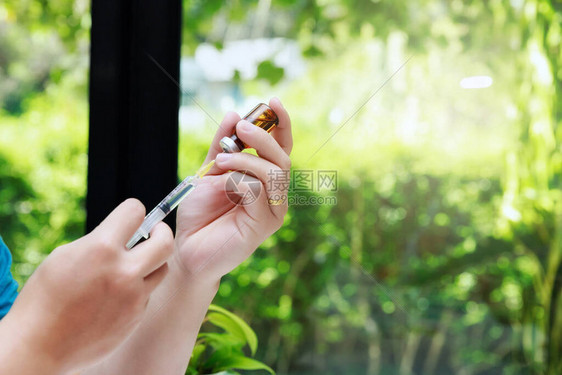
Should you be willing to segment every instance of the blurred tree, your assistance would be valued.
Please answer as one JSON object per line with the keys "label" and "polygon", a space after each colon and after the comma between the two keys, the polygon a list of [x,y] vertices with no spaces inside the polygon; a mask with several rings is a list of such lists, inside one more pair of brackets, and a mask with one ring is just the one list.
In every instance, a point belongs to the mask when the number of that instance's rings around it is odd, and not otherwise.
{"label": "blurred tree", "polygon": [[45,89],[50,82],[58,83],[65,72],[70,76],[79,77],[79,82],[85,90],[88,58],[90,20],[89,15],[89,2],[80,0],[71,0],[43,1],[37,0],[23,1],[5,0],[0,5],[0,98],[1,108],[12,114],[19,114],[24,111],[25,101]]}
{"label": "blurred tree", "polygon": [[[216,302],[235,310],[252,324],[262,344],[255,355],[280,373],[366,374],[403,374],[426,373],[489,374],[561,373],[562,343],[561,253],[562,215],[560,188],[562,163],[560,122],[562,65],[560,44],[562,7],[559,1],[533,0],[448,1],[438,0],[399,2],[388,0],[211,1],[185,0],[183,54],[191,54],[204,41],[220,48],[231,39],[280,37],[296,39],[308,60],[309,71],[292,83],[272,61],[262,61],[258,82],[241,83],[245,95],[262,96],[280,93],[293,118],[296,144],[293,155],[295,169],[338,170],[337,205],[292,206],[284,227],[251,258],[223,280]],[[86,78],[89,19],[87,2],[66,0],[52,2],[7,0],[0,5],[0,103],[6,112],[0,114],[0,224],[2,234],[14,252],[14,272],[22,283],[51,248],[82,235],[86,156]],[[210,135],[203,131],[180,135],[191,146],[182,150],[182,175],[196,169],[207,148]],[[495,81],[491,90],[459,91],[458,82],[463,76],[481,72],[492,75]],[[412,52],[415,58],[340,130],[346,121]],[[292,193],[310,198],[331,196],[327,192]],[[337,131],[336,136],[323,147],[323,142]]]}
{"label": "blurred tree", "polygon": [[560,178],[562,171],[562,155],[560,151],[562,118],[560,110],[562,106],[562,51],[560,41],[562,21],[562,3],[555,1],[528,0],[523,4],[520,21],[522,26],[520,44],[523,52],[517,62],[521,72],[520,88],[517,93],[519,118],[521,125],[518,152],[509,153],[506,161],[507,171],[504,182],[503,215],[500,225],[506,235],[513,240],[518,249],[517,267],[532,277],[532,282],[520,286],[525,295],[518,321],[522,326],[520,334],[523,352],[527,360],[546,373],[555,374],[562,372],[562,251],[562,197],[560,189]]}
{"label": "blurred tree", "polygon": [[[304,275],[291,267],[286,276],[276,271],[269,254],[261,261],[257,256],[239,275],[240,295],[228,281],[223,290],[226,305],[238,306],[251,315],[258,311],[292,311],[279,317],[280,331],[267,334],[272,341],[265,359],[281,372],[291,369],[307,348],[333,353],[345,349],[345,358],[369,358],[368,373],[378,373],[384,369],[401,374],[416,370],[479,373],[501,368],[510,373],[558,371],[556,356],[560,347],[546,316],[542,308],[550,308],[552,316],[559,316],[560,307],[551,304],[560,288],[553,284],[559,263],[557,242],[543,235],[548,232],[550,212],[533,208],[540,200],[533,193],[531,206],[524,212],[518,207],[530,194],[520,189],[520,164],[528,165],[521,175],[544,174],[551,162],[559,164],[553,140],[530,140],[528,122],[524,120],[531,102],[542,117],[553,115],[560,106],[548,104],[558,91],[548,91],[546,96],[533,89],[545,65],[540,61],[544,48],[550,48],[552,71],[558,71],[559,48],[552,45],[558,43],[560,16],[550,2],[466,1],[375,2],[317,1],[261,3],[254,6],[239,1],[222,4],[186,2],[186,28],[197,39],[185,41],[186,52],[204,40],[220,47],[231,38],[286,36],[298,38],[306,56],[332,60],[348,52],[356,40],[366,50],[368,37],[384,41],[389,47],[399,36],[407,42],[404,48],[435,59],[437,50],[447,50],[484,63],[478,67],[505,74],[497,76],[496,85],[508,91],[520,86],[503,105],[511,112],[512,103],[521,103],[512,123],[521,126],[521,146],[509,158],[504,178],[473,170],[452,178],[446,174],[458,174],[452,162],[439,175],[417,175],[412,168],[416,160],[407,161],[388,193],[379,190],[388,178],[358,170],[362,182],[345,193],[340,192],[336,212],[317,219],[307,210],[295,207],[290,221],[303,220],[296,228],[284,227],[297,236],[286,244],[287,257],[275,250],[275,258],[307,270]],[[311,135],[297,134],[300,142],[308,145],[318,130],[317,122],[327,123],[330,111],[345,99],[322,87],[321,79],[330,79],[320,73],[314,84],[303,84],[303,106],[296,104],[299,123],[309,127]],[[374,164],[368,141],[364,149],[352,136],[339,136],[336,158],[323,155],[322,165],[354,168],[346,150],[353,141],[355,154],[361,153],[364,169]],[[302,286],[289,294],[279,292],[258,304],[252,302],[253,279],[261,277],[253,268],[269,270],[261,274],[271,289],[280,290],[284,280],[298,279]],[[367,275],[374,275],[376,288],[366,293],[362,273],[354,270],[346,282],[338,278],[338,265],[347,258],[350,263],[343,269],[359,265]],[[322,272],[314,267],[317,258],[309,254],[329,245],[332,262],[323,263]],[[520,231],[518,222],[510,214],[534,222],[538,229]],[[399,329],[404,322],[396,303],[406,305],[409,332]],[[343,107],[357,107],[367,94],[359,92]],[[258,13],[268,21],[260,34],[254,31]],[[312,368],[333,369],[337,362],[311,362]],[[469,121],[489,122],[490,111],[484,110]],[[306,148],[301,155],[294,151],[297,168],[311,154]],[[437,100],[448,101],[432,94],[422,111],[429,111]],[[321,232],[320,237],[303,234],[308,225]],[[534,242],[523,252],[517,236]],[[310,109],[310,87],[314,87],[314,100],[319,110]],[[317,302],[330,313],[325,318],[313,307]],[[407,343],[403,345],[385,345],[390,338]],[[310,294],[299,300],[297,290],[309,290]],[[396,157],[388,155],[385,162],[396,166]],[[344,77],[359,90],[363,87],[350,77]],[[340,88],[341,75],[334,75],[333,83]],[[530,40],[535,53],[524,53]],[[523,73],[535,70],[538,63],[543,65],[535,75]],[[421,168],[428,172],[436,169],[428,163]],[[550,269],[545,278],[532,275]],[[390,293],[376,283],[393,286]],[[366,352],[353,349],[362,342]],[[371,200],[379,194],[386,198],[381,201]],[[448,120],[458,122],[458,112]],[[391,107],[400,98],[391,96]],[[328,349],[330,341],[340,349]],[[559,173],[552,171],[552,178],[557,181]],[[468,159],[461,159],[457,165],[462,167]],[[299,256],[291,255],[293,249],[299,249]],[[506,121],[504,116],[498,116],[496,122]],[[471,136],[482,137],[482,129]],[[491,50],[495,56],[481,56]],[[372,177],[376,187],[368,187]],[[507,68],[506,61],[517,63]],[[533,262],[549,264],[536,267]],[[357,120],[369,121],[368,115]],[[484,145],[477,152],[487,152]],[[313,288],[320,279],[319,289]]]}

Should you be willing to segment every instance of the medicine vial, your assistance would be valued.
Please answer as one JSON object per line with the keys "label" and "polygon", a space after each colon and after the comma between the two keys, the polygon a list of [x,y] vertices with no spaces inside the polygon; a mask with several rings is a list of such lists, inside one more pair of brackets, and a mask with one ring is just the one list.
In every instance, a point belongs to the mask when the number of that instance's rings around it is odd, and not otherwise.
{"label": "medicine vial", "polygon": [[[246,115],[243,119],[269,132],[271,132],[278,124],[279,120],[275,112],[266,104],[260,103]],[[231,137],[223,137],[220,141],[220,145],[224,152],[227,153],[239,152],[250,146],[244,144],[237,136],[235,132]]]}

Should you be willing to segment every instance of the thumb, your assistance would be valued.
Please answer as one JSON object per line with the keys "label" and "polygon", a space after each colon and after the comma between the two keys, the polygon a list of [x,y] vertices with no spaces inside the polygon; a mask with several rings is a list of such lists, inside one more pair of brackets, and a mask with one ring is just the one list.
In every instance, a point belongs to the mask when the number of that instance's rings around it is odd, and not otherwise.
{"label": "thumb", "polygon": [[123,202],[112,211],[91,233],[97,236],[102,236],[110,241],[115,241],[123,245],[127,242],[142,223],[146,213],[144,205],[138,200],[133,198],[129,198]]}

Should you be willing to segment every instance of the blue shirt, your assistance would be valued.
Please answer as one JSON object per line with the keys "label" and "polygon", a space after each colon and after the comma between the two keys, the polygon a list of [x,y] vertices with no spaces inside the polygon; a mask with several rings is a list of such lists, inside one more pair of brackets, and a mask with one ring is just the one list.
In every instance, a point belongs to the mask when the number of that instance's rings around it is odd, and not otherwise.
{"label": "blue shirt", "polygon": [[10,252],[4,243],[0,235],[0,319],[2,319],[8,312],[17,296],[17,292],[18,284],[13,278],[10,270],[12,261],[12,258]]}

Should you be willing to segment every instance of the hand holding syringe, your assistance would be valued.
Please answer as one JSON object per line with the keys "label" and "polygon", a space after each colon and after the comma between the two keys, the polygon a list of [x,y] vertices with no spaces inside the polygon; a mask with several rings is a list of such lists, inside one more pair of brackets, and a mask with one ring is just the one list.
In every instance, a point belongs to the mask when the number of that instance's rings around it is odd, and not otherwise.
{"label": "hand holding syringe", "polygon": [[[195,175],[186,178],[174,189],[147,215],[139,228],[132,237],[126,244],[127,249],[131,249],[141,238],[148,238],[149,234],[156,224],[163,220],[169,213],[179,205],[182,200],[194,190],[198,181],[210,171],[215,162],[214,160],[199,169]],[[274,111],[264,103],[258,105],[243,118],[255,125],[269,132],[278,124],[278,118]],[[230,137],[225,137],[221,139],[220,144],[225,153],[239,152],[248,147],[234,134]]]}
{"label": "hand holding syringe", "polygon": [[181,201],[195,188],[196,182],[210,170],[214,164],[214,160],[200,168],[195,175],[187,177],[162,200],[145,218],[143,222],[126,245],[127,249],[131,249],[141,238],[147,238],[153,228],[178,206]]}

